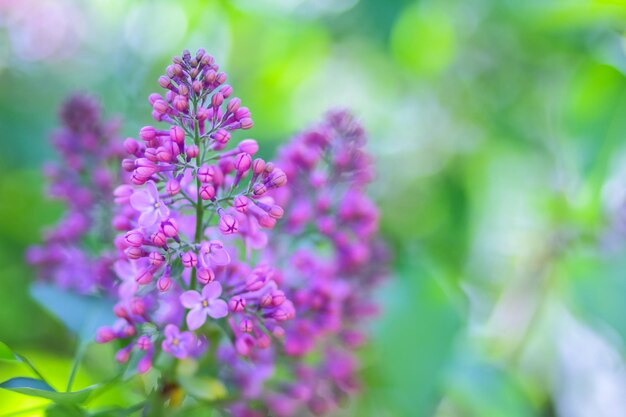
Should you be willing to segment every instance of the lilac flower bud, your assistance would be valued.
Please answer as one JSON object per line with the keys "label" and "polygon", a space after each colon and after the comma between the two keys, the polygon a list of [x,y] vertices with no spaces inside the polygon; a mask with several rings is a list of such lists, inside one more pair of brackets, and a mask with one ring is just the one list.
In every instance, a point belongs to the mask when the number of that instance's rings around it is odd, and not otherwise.
{"label": "lilac flower bud", "polygon": [[264,184],[260,183],[258,183],[253,186],[253,192],[254,196],[259,196],[263,195],[267,192],[267,188]]}
{"label": "lilac flower bud", "polygon": [[145,285],[151,282],[153,278],[153,274],[151,270],[149,269],[143,269],[138,272],[135,278],[136,282],[141,285]]}
{"label": "lilac flower bud", "polygon": [[186,148],[186,153],[188,157],[193,158],[197,157],[199,153],[199,148],[195,145],[191,145]]}
{"label": "lilac flower bud", "polygon": [[121,364],[127,363],[130,358],[130,357],[132,350],[133,345],[128,345],[128,346],[122,349],[121,349],[116,353],[115,358],[118,363],[123,363]]}
{"label": "lilac flower bud", "polygon": [[167,113],[169,109],[169,104],[165,101],[161,99],[154,101],[153,105],[154,112],[158,113],[158,114],[162,115]]}
{"label": "lilac flower bud", "polygon": [[276,306],[280,306],[281,305],[285,302],[286,298],[285,294],[283,291],[279,290],[275,290],[272,294],[272,305]]}
{"label": "lilac flower bud", "polygon": [[140,350],[145,351],[149,350],[152,346],[152,343],[149,337],[145,335],[138,337],[137,344],[137,348]]}
{"label": "lilac flower bud", "polygon": [[214,198],[215,196],[215,189],[212,185],[208,184],[207,184],[200,186],[199,194],[201,199],[206,200],[210,200]]}
{"label": "lilac flower bud", "polygon": [[197,264],[197,257],[195,253],[190,251],[189,252],[183,253],[181,256],[181,260],[184,267],[189,268],[195,267]]}
{"label": "lilac flower bud", "polygon": [[156,148],[152,148],[154,147],[150,148],[147,148],[145,152],[144,153],[145,158],[150,161],[154,162],[158,162],[157,152]]}
{"label": "lilac flower bud", "polygon": [[211,101],[212,107],[216,108],[222,105],[222,104],[224,100],[224,96],[219,92],[218,92],[212,96]]}
{"label": "lilac flower bud", "polygon": [[135,229],[127,232],[124,237],[127,245],[137,247],[141,247],[143,244],[144,237],[142,232],[138,230]]}
{"label": "lilac flower bud", "polygon": [[264,160],[260,158],[256,158],[253,163],[252,165],[253,173],[255,176],[262,174],[265,168],[265,162]]}
{"label": "lilac flower bud", "polygon": [[178,226],[176,222],[173,218],[168,218],[168,219],[162,222],[161,224],[161,228],[164,234],[168,237],[173,238],[178,235]]}
{"label": "lilac flower bud", "polygon": [[131,159],[123,159],[121,165],[123,170],[127,172],[132,172],[135,168],[135,160]]}
{"label": "lilac flower bud", "polygon": [[243,297],[239,296],[237,296],[230,299],[228,304],[231,311],[236,312],[240,312],[244,310],[246,306],[246,301]]}
{"label": "lilac flower bud", "polygon": [[214,169],[206,164],[197,169],[197,178],[203,183],[209,183],[212,181],[214,173]]}
{"label": "lilac flower bud", "polygon": [[176,109],[181,112],[185,112],[188,109],[189,105],[187,97],[183,95],[177,95],[174,99],[174,100],[173,104]]}
{"label": "lilac flower bud", "polygon": [[207,284],[214,281],[215,279],[215,275],[214,271],[210,268],[199,268],[197,271],[197,277],[199,282],[206,285]]}
{"label": "lilac flower bud", "polygon": [[234,203],[236,210],[242,213],[246,213],[248,210],[248,201],[249,201],[247,197],[240,195],[235,198]]}
{"label": "lilac flower bud", "polygon": [[147,254],[143,249],[136,247],[128,247],[124,252],[126,255],[128,259],[135,260],[139,259],[143,257],[147,256]]}
{"label": "lilac flower bud", "polygon": [[162,96],[160,94],[156,93],[149,94],[148,101],[150,103],[151,107],[157,100],[162,99]]}
{"label": "lilac flower bud", "polygon": [[241,321],[240,326],[240,330],[245,333],[250,333],[251,331],[252,333],[253,327],[252,321],[248,319],[245,319]]}
{"label": "lilac flower bud", "polygon": [[98,343],[107,343],[115,339],[115,334],[114,330],[110,327],[103,327],[99,328],[96,334],[95,341]]}
{"label": "lilac flower bud", "polygon": [[179,182],[175,179],[170,179],[166,184],[166,190],[168,194],[172,196],[177,194],[181,191],[181,186]]}
{"label": "lilac flower bud", "polygon": [[220,214],[219,225],[219,229],[221,233],[226,235],[236,233],[238,229],[238,223],[236,219],[232,215],[226,214]]}
{"label": "lilac flower bud", "polygon": [[151,161],[146,158],[139,158],[135,160],[135,171],[139,176],[148,178],[157,172],[158,169],[155,163]]}
{"label": "lilac flower bud", "polygon": [[251,115],[249,109],[246,107],[241,107],[237,110],[236,110],[234,115],[236,120],[240,121],[245,118],[250,118]]}
{"label": "lilac flower bud", "polygon": [[275,219],[280,219],[282,218],[284,214],[284,210],[280,206],[276,205],[272,205],[268,211],[267,211],[270,216]]}
{"label": "lilac flower bud", "polygon": [[239,153],[235,159],[235,167],[236,169],[239,174],[243,174],[244,173],[250,168],[252,161],[250,154],[246,153]]}
{"label": "lilac flower bud", "polygon": [[276,168],[270,174],[268,180],[268,182],[271,187],[281,187],[287,183],[287,177],[285,173],[280,169]]}
{"label": "lilac flower bud", "polygon": [[179,126],[171,126],[169,131],[170,137],[171,140],[179,145],[183,145],[184,144],[185,134],[184,130]]}
{"label": "lilac flower bud", "polygon": [[145,141],[149,141],[153,140],[156,136],[156,130],[154,127],[150,126],[146,126],[140,129],[140,137]]}
{"label": "lilac flower bud", "polygon": [[172,152],[164,147],[161,147],[157,148],[157,159],[161,162],[170,162],[172,159]]}
{"label": "lilac flower bud", "polygon": [[162,265],[165,259],[160,253],[156,252],[151,252],[148,257],[149,259],[150,264],[154,266],[154,267],[158,267]]}
{"label": "lilac flower bud", "polygon": [[130,310],[132,314],[136,315],[141,316],[145,314],[146,308],[144,301],[141,298],[137,297],[133,297],[130,302]]}
{"label": "lilac flower bud", "polygon": [[239,151],[242,152],[252,155],[256,154],[259,148],[258,145],[257,141],[253,139],[248,139],[241,141],[239,145],[238,146]]}
{"label": "lilac flower bud", "polygon": [[158,279],[157,283],[157,287],[160,292],[165,292],[171,287],[172,283],[171,277],[167,275],[163,275]]}
{"label": "lilac flower bud", "polygon": [[171,81],[168,77],[164,76],[160,76],[158,80],[159,85],[163,88],[169,88],[172,84],[171,85]]}
{"label": "lilac flower bud", "polygon": [[245,333],[236,338],[235,347],[238,353],[243,356],[248,356],[252,351],[256,343],[254,339],[250,334]]}
{"label": "lilac flower bud", "polygon": [[217,74],[215,81],[216,83],[221,85],[222,84],[227,81],[227,75],[223,72],[221,72]]}
{"label": "lilac flower bud", "polygon": [[267,334],[262,333],[257,336],[256,342],[256,346],[261,349],[265,349],[269,347],[271,343],[271,340]]}
{"label": "lilac flower bud", "polygon": [[189,89],[186,84],[182,84],[178,86],[178,91],[180,95],[187,96],[189,95]]}
{"label": "lilac flower bud", "polygon": [[228,113],[234,114],[235,113],[239,110],[241,104],[241,100],[238,98],[234,98],[230,100],[227,106],[227,109]]}
{"label": "lilac flower bud", "polygon": [[161,231],[157,231],[151,235],[151,240],[154,245],[158,247],[162,247],[166,245],[167,243],[167,236]]}
{"label": "lilac flower bud", "polygon": [[272,296],[270,293],[266,293],[261,296],[259,304],[260,304],[260,306],[265,308],[268,307],[272,306]]}
{"label": "lilac flower bud", "polygon": [[221,87],[219,91],[223,96],[224,98],[228,98],[232,94],[233,88],[229,85],[225,85]]}
{"label": "lilac flower bud", "polygon": [[210,135],[210,137],[220,144],[225,144],[230,140],[231,136],[230,131],[229,133],[226,129],[220,128],[215,132]]}
{"label": "lilac flower bud", "polygon": [[247,130],[252,128],[254,124],[253,120],[250,118],[244,118],[240,120],[241,126],[242,129]]}
{"label": "lilac flower bud", "polygon": [[132,138],[127,138],[124,142],[123,146],[127,153],[134,155],[141,149],[139,142]]}
{"label": "lilac flower bud", "polygon": [[133,188],[129,185],[120,185],[114,190],[113,194],[115,198],[115,200],[114,200],[116,204],[128,204],[130,196],[133,192]]}

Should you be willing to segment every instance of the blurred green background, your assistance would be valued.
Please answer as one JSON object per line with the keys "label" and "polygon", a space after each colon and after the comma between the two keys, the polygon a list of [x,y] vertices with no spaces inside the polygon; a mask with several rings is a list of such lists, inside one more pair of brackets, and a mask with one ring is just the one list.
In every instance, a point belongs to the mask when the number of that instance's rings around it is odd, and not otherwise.
{"label": "blurred green background", "polygon": [[[382,232],[394,250],[394,277],[379,291],[382,318],[371,325],[373,339],[363,353],[364,390],[341,414],[345,416],[430,416],[447,417],[536,416],[609,417],[626,415],[626,113],[626,6],[622,1],[464,0],[417,1],[399,0],[241,0],[228,1],[0,0],[0,340],[31,359],[61,386],[70,371],[74,345],[66,330],[27,296],[33,273],[23,262],[23,251],[60,215],[62,207],[43,198],[42,162],[55,157],[48,140],[60,101],[72,91],[83,90],[100,96],[107,115],[122,117],[124,135],[132,136],[150,120],[146,95],[158,89],[156,81],[173,54],[205,47],[228,73],[235,92],[251,110],[256,123],[251,133],[267,150],[266,155],[296,131],[320,118],[326,108],[351,107],[370,131],[370,149],[376,158],[378,179],[370,191],[382,208]],[[22,416],[40,416],[42,401],[0,391],[0,416],[33,407]],[[97,381],[110,365],[94,354],[79,374],[78,387]],[[24,371],[0,362],[1,380]]]}

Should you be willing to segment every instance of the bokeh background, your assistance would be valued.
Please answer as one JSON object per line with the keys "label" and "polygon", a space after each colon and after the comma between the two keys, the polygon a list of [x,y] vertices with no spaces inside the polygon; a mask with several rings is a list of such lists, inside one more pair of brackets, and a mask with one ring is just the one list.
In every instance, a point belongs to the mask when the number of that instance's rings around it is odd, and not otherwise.
{"label": "bokeh background", "polygon": [[[75,342],[59,322],[29,298],[28,286],[34,274],[22,261],[25,248],[39,239],[42,228],[58,219],[63,207],[44,199],[41,163],[55,157],[48,140],[60,101],[72,91],[88,91],[100,97],[107,116],[122,118],[124,135],[133,136],[149,120],[148,94],[158,89],[156,80],[172,55],[203,47],[215,56],[256,121],[252,134],[271,151],[296,131],[319,119],[327,108],[348,107],[354,110],[370,132],[369,148],[376,158],[378,178],[370,190],[382,209],[382,231],[394,253],[394,275],[380,292],[381,318],[371,324],[372,340],[362,354],[364,390],[341,414],[345,416],[469,417],[516,416],[612,417],[626,415],[626,56],[626,8],[623,1],[471,0],[234,0],[230,1],[0,0],[0,340],[28,357],[61,385],[70,371]],[[1,391],[0,415],[42,416],[41,400]],[[79,374],[77,386],[94,382],[109,365],[94,351]],[[0,363],[0,380],[20,373],[20,369]]]}

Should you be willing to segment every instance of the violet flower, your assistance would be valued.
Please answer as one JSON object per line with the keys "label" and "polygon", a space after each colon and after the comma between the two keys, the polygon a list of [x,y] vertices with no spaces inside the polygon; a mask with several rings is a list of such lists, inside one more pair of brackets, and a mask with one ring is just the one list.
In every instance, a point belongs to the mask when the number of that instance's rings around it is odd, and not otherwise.
{"label": "violet flower", "polygon": [[159,220],[167,220],[170,212],[168,208],[160,198],[159,193],[153,181],[147,181],[145,190],[134,192],[130,197],[130,203],[133,208],[142,213],[139,217],[138,222],[141,227],[149,227],[155,224]]}
{"label": "violet flower", "polygon": [[192,290],[184,292],[180,297],[181,304],[186,308],[191,309],[187,316],[187,324],[190,330],[195,330],[201,327],[205,322],[208,316],[217,319],[224,317],[228,314],[228,304],[223,300],[219,299],[222,292],[222,285],[218,282],[211,282],[202,289],[201,294],[196,291]]}

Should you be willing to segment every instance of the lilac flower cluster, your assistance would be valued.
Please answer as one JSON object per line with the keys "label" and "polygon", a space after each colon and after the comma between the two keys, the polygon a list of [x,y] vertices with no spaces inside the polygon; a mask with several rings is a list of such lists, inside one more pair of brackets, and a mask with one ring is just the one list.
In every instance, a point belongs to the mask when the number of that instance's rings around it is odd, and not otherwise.
{"label": "lilac flower cluster", "polygon": [[[336,111],[328,114],[321,124],[298,135],[281,150],[277,163],[284,169],[289,179],[288,186],[272,192],[275,201],[285,208],[286,216],[273,231],[265,259],[280,269],[282,289],[295,306],[297,317],[284,326],[285,337],[283,347],[270,352],[258,352],[251,361],[243,361],[226,345],[220,352],[223,360],[231,364],[221,375],[242,388],[242,400],[231,407],[232,414],[239,417],[261,417],[268,411],[279,417],[301,415],[303,405],[316,415],[324,414],[336,408],[344,398],[358,388],[358,362],[353,350],[365,342],[363,326],[376,311],[371,297],[376,286],[387,274],[388,255],[378,235],[378,213],[374,203],[365,195],[365,188],[373,176],[371,159],[364,149],[366,138],[363,129],[347,111]],[[263,406],[250,407],[250,400],[260,400]]]}
{"label": "lilac flower cluster", "polygon": [[295,317],[294,305],[280,288],[280,277],[269,262],[251,263],[256,251],[268,245],[267,233],[283,215],[282,209],[269,194],[287,183],[286,174],[272,163],[254,157],[258,150],[257,142],[249,138],[235,143],[231,136],[254,126],[249,110],[241,105],[241,100],[232,96],[233,90],[211,56],[200,50],[194,55],[187,51],[174,59],[158,82],[166,94],[152,94],[149,98],[154,120],[168,124],[169,128],[146,126],[139,131],[139,140],[129,138],[123,144],[129,157],[121,162],[127,181],[114,190],[115,203],[120,207],[112,225],[121,232],[115,241],[120,255],[115,268],[120,280],[118,299],[114,311],[119,320],[114,326],[100,329],[96,339],[101,342],[120,341],[122,346],[117,355],[118,362],[127,362],[133,353],[140,357],[137,367],[140,372],[149,371],[157,354],[162,351],[178,359],[200,357],[208,346],[208,334],[219,328],[225,333],[239,355],[250,357],[255,351],[268,348],[272,340],[285,334],[283,325]]}
{"label": "lilac flower cluster", "polygon": [[67,99],[62,105],[59,116],[63,126],[53,134],[52,142],[61,157],[60,164],[46,166],[44,174],[51,181],[48,191],[50,196],[65,203],[67,210],[64,216],[56,225],[45,231],[42,245],[29,248],[26,261],[38,268],[38,274],[41,278],[52,282],[60,287],[85,294],[110,292],[116,279],[111,266],[115,259],[115,252],[109,249],[112,236],[110,225],[112,214],[109,202],[113,186],[119,175],[118,160],[124,154],[117,133],[120,124],[116,121],[102,121],[100,107],[96,100],[84,95],[76,94]]}

